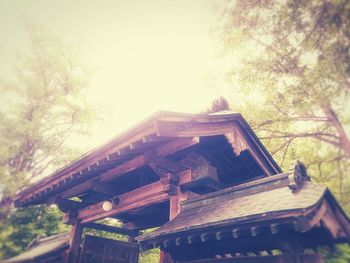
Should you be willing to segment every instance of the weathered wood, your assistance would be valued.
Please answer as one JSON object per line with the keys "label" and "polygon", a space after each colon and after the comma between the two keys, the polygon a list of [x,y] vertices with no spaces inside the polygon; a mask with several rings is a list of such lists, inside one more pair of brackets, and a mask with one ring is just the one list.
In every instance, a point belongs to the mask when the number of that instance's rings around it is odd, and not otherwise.
{"label": "weathered wood", "polygon": [[134,243],[126,242],[122,241],[86,235],[85,239],[82,253],[81,258],[81,263],[93,262],[94,263],[137,263],[138,261],[139,247]]}
{"label": "weathered wood", "polygon": [[69,244],[68,261],[67,263],[77,263],[79,262],[80,246],[83,230],[83,226],[82,225],[78,220],[73,226],[71,230],[69,240]]}
{"label": "weathered wood", "polygon": [[183,150],[199,143],[199,137],[188,137],[184,138],[178,138],[176,139],[161,145],[155,150],[155,156],[161,156],[165,157],[179,151]]}
{"label": "weathered wood", "polygon": [[156,171],[157,168],[160,168],[162,171],[175,173],[179,173],[185,170],[187,170],[187,168],[178,163],[175,162],[163,157],[155,157],[150,163],[151,168]]}
{"label": "weathered wood", "polygon": [[80,195],[80,194],[84,193],[87,189],[91,189],[93,186],[94,182],[91,180],[89,180],[77,185],[72,187],[60,194],[58,195],[62,198],[69,198]]}
{"label": "weathered wood", "polygon": [[159,181],[154,183],[147,185],[126,193],[119,196],[119,204],[111,209],[110,211],[103,211],[102,206],[103,202],[98,203],[80,210],[79,211],[78,218],[81,219],[83,223],[91,222],[95,220],[118,214],[119,213],[139,209],[155,204],[163,202],[169,199],[168,190],[169,192],[169,185],[164,184]]}
{"label": "weathered wood", "polygon": [[64,199],[58,198],[53,202],[55,202],[60,210],[64,212],[76,210],[78,210],[80,209],[88,206],[92,204],[91,203],[85,202],[80,202],[67,199]]}
{"label": "weathered wood", "polygon": [[62,221],[65,224],[70,224],[72,225],[76,223],[77,221],[78,211],[76,210],[69,210],[71,211],[67,211],[64,215]]}
{"label": "weathered wood", "polygon": [[239,125],[236,128],[238,133],[240,134],[241,140],[245,141],[245,146],[249,151],[253,157],[254,159],[268,176],[278,173],[280,171],[271,171],[264,162],[260,156],[264,156],[266,161],[269,162],[270,166],[274,168],[274,164],[271,163],[269,159],[265,154],[263,150],[252,140],[251,136],[251,134],[249,138],[248,136]]}
{"label": "weathered wood", "polygon": [[138,235],[139,235],[139,231],[113,226],[108,225],[104,224],[92,223],[83,224],[84,228],[89,228],[97,230],[105,231],[107,232],[120,234],[129,236],[134,237]]}
{"label": "weathered wood", "polygon": [[229,132],[236,126],[232,121],[227,121],[225,122],[219,122],[211,123],[205,122],[201,123],[197,122],[189,123],[167,122],[157,122],[157,131],[158,135],[162,136],[177,137],[204,136],[210,136],[217,135]]}
{"label": "weathered wood", "polygon": [[144,165],[150,160],[151,160],[152,154],[148,153],[144,154],[136,157],[131,160],[120,165],[110,170],[99,176],[100,180],[103,181],[108,181],[112,179],[114,179],[126,173],[134,170]]}
{"label": "weathered wood", "polygon": [[110,186],[109,184],[95,180],[93,183],[92,190],[106,195],[113,196],[115,195],[116,190],[115,188]]}
{"label": "weathered wood", "polygon": [[[176,193],[170,197],[170,204],[169,219],[170,221],[178,215],[181,211],[181,202],[185,200],[187,200],[188,196],[187,192],[182,191],[180,186],[176,186],[175,189]],[[174,261],[169,253],[165,252],[166,251],[161,251],[160,256],[160,263],[173,263]],[[179,240],[178,242],[177,240],[176,245],[179,245]]]}
{"label": "weathered wood", "polygon": [[297,263],[295,262],[304,263],[324,263],[322,256],[319,254],[300,254],[295,256],[291,255],[286,255],[264,256],[254,256],[248,257],[250,256],[241,257],[243,256],[228,258],[224,258],[208,259],[188,261],[180,261],[183,263]]}
{"label": "weathered wood", "polygon": [[[85,169],[89,169],[90,166],[95,164],[101,159],[101,155],[107,156],[114,153],[119,149],[125,147],[129,145],[133,142],[138,140],[142,140],[146,136],[153,135],[155,131],[155,127],[152,122],[143,129],[135,131],[133,135],[128,134],[126,133],[118,137],[118,143],[113,141],[105,145],[98,150],[93,152],[92,153],[82,157],[71,165],[60,170],[55,173],[54,175],[44,179],[34,187],[31,188],[31,192],[28,193],[24,191],[23,194],[27,194],[29,200],[31,196],[35,196],[37,193],[41,191],[41,186],[44,184],[49,187],[59,183],[64,179],[68,179],[75,174],[80,172]],[[117,144],[112,147],[112,143]]]}
{"label": "weathered wood", "polygon": [[[194,145],[199,143],[199,137],[193,138],[180,138],[167,142],[160,146],[156,149],[154,154],[147,152],[145,154],[136,157],[100,175],[96,178],[94,180],[98,179],[102,181],[106,181],[114,179],[128,172],[136,169],[140,167],[149,163],[154,160],[155,156],[159,158],[164,157],[173,153],[177,151]],[[71,188],[67,190],[59,195],[63,198],[67,198],[75,196],[81,194],[89,189],[93,188],[94,184],[93,180],[89,180]],[[173,163],[172,169],[182,169],[181,165],[175,168],[176,163]]]}
{"label": "weathered wood", "polygon": [[170,254],[166,252],[162,251],[160,251],[160,258],[159,262],[162,263],[173,263],[176,262],[172,259]]}

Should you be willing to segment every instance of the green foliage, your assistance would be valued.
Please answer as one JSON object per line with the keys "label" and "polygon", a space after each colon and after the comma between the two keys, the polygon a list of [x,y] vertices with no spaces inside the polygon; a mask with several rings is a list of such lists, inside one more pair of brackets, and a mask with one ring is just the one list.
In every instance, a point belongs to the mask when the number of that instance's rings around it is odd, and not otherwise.
{"label": "green foliage", "polygon": [[327,251],[323,254],[325,254],[325,258],[327,263],[346,263],[350,262],[350,247],[347,245],[338,245],[335,250],[336,251],[332,252]]}
{"label": "green foliage", "polygon": [[61,223],[63,214],[56,208],[44,206],[33,206],[26,208],[21,208],[11,213],[5,221],[4,219],[0,227],[0,248],[1,254],[0,256],[6,258],[17,254],[23,251],[32,240],[39,236],[44,237],[68,231],[69,227]]}
{"label": "green foliage", "polygon": [[[124,235],[114,233],[103,231],[92,229],[86,229],[85,227],[84,232],[84,234],[87,234],[99,237],[124,241],[128,241],[128,237]],[[105,219],[98,220],[96,223],[104,224],[117,227],[123,227],[123,224],[119,221],[117,219],[109,218],[103,218]]]}
{"label": "green foliage", "polygon": [[139,263],[157,263],[159,262],[160,254],[160,250],[158,249],[151,249],[146,251],[145,251],[140,254]]}
{"label": "green foliage", "polygon": [[87,71],[79,55],[79,50],[65,42],[41,26],[30,23],[28,27],[28,32],[30,53],[26,56],[20,58],[13,78],[0,83],[0,88],[4,101],[0,111],[2,119],[0,126],[0,165],[1,169],[0,178],[4,185],[4,194],[9,194],[51,169],[72,159],[77,152],[65,145],[66,140],[73,134],[80,134],[86,132],[87,124],[91,121],[93,112],[84,100],[84,90],[87,85]]}
{"label": "green foliage", "polygon": [[[299,159],[306,164],[313,181],[325,184],[330,188],[342,205],[345,211],[350,212],[350,142],[348,132],[350,121],[349,115],[350,71],[350,21],[348,17],[350,13],[350,1],[296,1],[292,0],[282,1],[238,1],[221,1],[216,4],[218,26],[216,31],[223,43],[221,55],[232,61],[232,66],[227,75],[227,81],[231,87],[226,96],[229,100],[232,109],[243,114],[268,149],[284,170],[289,169],[295,159]],[[338,253],[327,255],[327,262],[348,262],[349,250],[341,246]]]}
{"label": "green foliage", "polygon": [[41,207],[31,207],[11,211],[11,203],[13,195],[17,190],[38,179],[77,156],[77,151],[66,144],[67,139],[74,135],[86,133],[88,124],[92,119],[94,110],[87,103],[84,98],[84,90],[87,86],[88,72],[82,59],[78,47],[64,41],[42,26],[28,22],[29,51],[27,55],[19,58],[15,74],[0,82],[0,91],[2,95],[2,106],[0,110],[0,192],[0,243],[1,253],[0,258],[14,255],[24,250],[30,241],[38,235],[47,236],[68,230],[61,222],[62,215],[57,208]]}
{"label": "green foliage", "polygon": [[350,42],[348,41],[350,22],[346,18],[350,11],[350,4],[345,1],[276,1],[259,1],[255,3],[246,1],[222,2],[217,9],[220,16],[220,35],[223,41],[223,54],[240,62],[233,65],[226,78],[233,88],[228,94],[233,110],[243,113],[273,155],[284,169],[288,169],[294,160],[298,158],[305,162],[314,180],[328,184],[341,201],[346,210],[350,211],[349,197],[350,181],[348,176],[350,155],[350,141],[346,130],[350,122],[348,111],[350,86],[349,55]]}

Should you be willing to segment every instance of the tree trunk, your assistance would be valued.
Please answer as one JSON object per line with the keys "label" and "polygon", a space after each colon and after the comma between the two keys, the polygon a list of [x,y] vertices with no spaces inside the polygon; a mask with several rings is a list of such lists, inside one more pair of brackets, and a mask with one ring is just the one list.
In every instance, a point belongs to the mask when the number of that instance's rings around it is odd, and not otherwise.
{"label": "tree trunk", "polygon": [[332,106],[327,106],[329,107],[324,107],[323,110],[326,115],[328,119],[328,120],[336,130],[339,136],[339,146],[345,153],[350,160],[350,141],[348,137],[342,124],[338,118],[336,113],[335,112],[331,107]]}
{"label": "tree trunk", "polygon": [[0,220],[4,219],[7,215],[9,212],[11,208],[12,202],[13,201],[11,197],[3,197],[0,201]]}

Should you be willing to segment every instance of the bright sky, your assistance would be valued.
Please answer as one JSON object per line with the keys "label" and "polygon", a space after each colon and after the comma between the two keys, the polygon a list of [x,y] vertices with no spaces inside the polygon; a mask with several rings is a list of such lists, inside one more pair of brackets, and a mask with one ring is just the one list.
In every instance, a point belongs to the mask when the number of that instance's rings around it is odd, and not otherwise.
{"label": "bright sky", "polygon": [[205,0],[186,0],[120,1],[115,0],[93,1],[88,0],[62,1],[33,0],[29,1],[15,0],[0,0],[0,35],[2,39],[0,47],[0,76],[11,73],[17,54],[25,51],[26,37],[24,17],[46,24],[74,42],[82,44],[87,61],[97,69],[92,78],[89,98],[96,106],[105,108],[105,121],[94,133],[87,143],[90,147],[95,146],[158,110],[168,110],[194,113],[198,113],[210,105],[211,101],[219,96],[218,91],[208,85],[207,79],[218,67],[214,54],[215,49],[209,34],[210,14],[210,4]]}

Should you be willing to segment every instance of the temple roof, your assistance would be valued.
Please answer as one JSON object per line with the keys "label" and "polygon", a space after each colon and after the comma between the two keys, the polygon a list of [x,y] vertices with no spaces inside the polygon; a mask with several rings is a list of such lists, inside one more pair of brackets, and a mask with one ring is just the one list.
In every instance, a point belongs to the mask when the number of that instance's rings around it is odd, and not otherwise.
{"label": "temple roof", "polygon": [[[282,171],[272,158],[241,115],[236,113],[227,113],[210,115],[202,114],[189,114],[169,112],[158,112],[130,129],[120,134],[103,145],[91,151],[49,176],[19,191],[15,197],[15,206],[20,207],[37,204],[45,203],[57,196],[62,192],[81,184],[86,183],[83,187],[86,191],[92,188],[93,183],[90,179],[101,177],[110,170],[122,165],[136,157],[149,158],[148,153],[152,152],[165,157],[180,151],[187,147],[198,143],[200,139],[234,132],[238,134],[232,137],[232,141],[240,139],[237,144],[238,148],[243,144],[253,159],[259,163],[259,171],[255,168],[255,172],[265,176],[276,174]],[[90,181],[90,186],[85,182]],[[247,170],[247,166],[241,168]],[[102,180],[108,180],[103,177]],[[248,162],[244,162],[249,166]],[[68,195],[66,197],[74,197]]]}
{"label": "temple roof", "polygon": [[350,225],[347,218],[330,194],[326,187],[313,183],[303,179],[296,183],[294,179],[295,173],[284,173],[225,189],[191,200],[183,201],[181,213],[166,224],[151,233],[137,237],[142,245],[147,248],[160,246],[164,247],[183,244],[190,244],[196,240],[231,238],[237,238],[241,236],[255,236],[261,233],[276,233],[280,231],[295,231],[304,233],[319,225],[322,218],[326,213],[335,214],[340,228],[334,239],[350,238]]}

